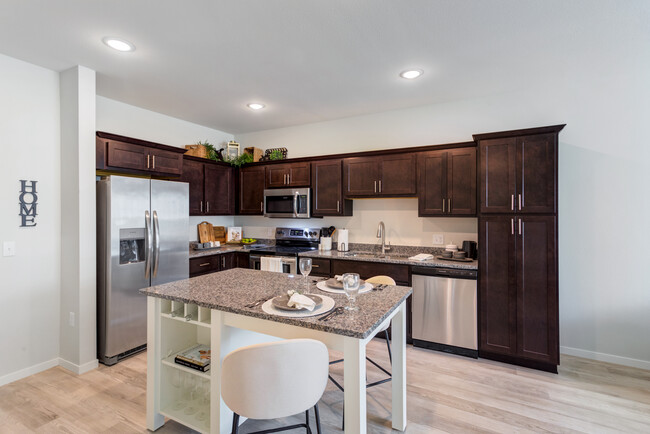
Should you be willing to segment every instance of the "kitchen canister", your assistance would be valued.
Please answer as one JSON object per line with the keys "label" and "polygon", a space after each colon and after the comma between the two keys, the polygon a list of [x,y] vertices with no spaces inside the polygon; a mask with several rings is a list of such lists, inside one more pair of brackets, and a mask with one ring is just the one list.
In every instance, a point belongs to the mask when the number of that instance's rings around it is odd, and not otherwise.
{"label": "kitchen canister", "polygon": [[330,237],[322,237],[320,238],[320,242],[323,251],[330,251],[332,247],[332,238]]}

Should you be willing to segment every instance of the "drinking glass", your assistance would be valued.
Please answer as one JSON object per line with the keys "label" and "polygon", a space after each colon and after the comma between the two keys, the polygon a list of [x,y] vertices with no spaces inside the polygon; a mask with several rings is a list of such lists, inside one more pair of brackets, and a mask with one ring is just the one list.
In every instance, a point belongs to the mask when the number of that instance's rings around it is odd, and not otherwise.
{"label": "drinking glass", "polygon": [[181,396],[182,392],[181,386],[183,385],[184,381],[183,375],[187,375],[176,369],[173,369],[173,372],[171,372],[171,384],[175,389],[174,393],[177,398],[174,403],[172,407],[174,411],[179,411],[186,407],[187,401]]}
{"label": "drinking glass", "polygon": [[312,259],[310,258],[301,258],[299,263],[301,274],[304,276],[306,284],[306,288],[304,292],[306,294],[310,293],[309,292],[309,283],[308,276],[311,271],[312,267]]}
{"label": "drinking glass", "polygon": [[349,305],[344,308],[350,311],[355,311],[359,310],[359,307],[355,305],[356,299],[357,294],[358,296],[360,283],[359,274],[355,273],[346,273],[342,275],[343,288],[345,293],[349,301]]}

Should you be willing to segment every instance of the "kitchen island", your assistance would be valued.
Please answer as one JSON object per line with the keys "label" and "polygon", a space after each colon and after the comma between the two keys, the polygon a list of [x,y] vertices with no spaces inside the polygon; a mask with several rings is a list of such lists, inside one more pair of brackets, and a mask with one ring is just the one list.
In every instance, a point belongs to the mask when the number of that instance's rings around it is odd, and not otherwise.
{"label": "kitchen island", "polygon": [[[308,338],[320,340],[333,350],[344,353],[345,433],[366,433],[366,368],[365,359],[366,345],[384,324],[391,323],[393,332],[392,397],[392,428],[402,431],[406,428],[406,372],[405,343],[406,322],[405,303],[412,290],[403,286],[389,286],[382,290],[359,295],[356,301],[361,310],[338,315],[325,322],[316,317],[290,318],[267,314],[259,306],[251,308],[245,306],[263,299],[269,299],[305,283],[303,277],[248,269],[233,269],[147,288],[141,290],[148,298],[147,427],[152,431],[163,425],[165,415],[200,432],[223,433],[231,432],[232,413],[221,400],[220,385],[221,361],[227,353],[242,346],[279,339]],[[209,385],[209,422],[198,420],[172,408],[182,391],[175,377],[179,370]],[[197,343],[209,345],[211,349],[211,370],[205,373],[189,369],[173,362],[176,353]],[[335,300],[337,306],[346,305],[345,295],[327,294]]]}

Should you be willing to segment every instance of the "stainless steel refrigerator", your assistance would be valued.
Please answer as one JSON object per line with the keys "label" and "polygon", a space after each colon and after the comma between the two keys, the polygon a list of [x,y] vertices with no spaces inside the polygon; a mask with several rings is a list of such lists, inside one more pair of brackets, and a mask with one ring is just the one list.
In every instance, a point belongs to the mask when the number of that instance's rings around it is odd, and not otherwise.
{"label": "stainless steel refrigerator", "polygon": [[137,291],[142,288],[188,278],[189,270],[189,248],[188,238],[189,216],[189,188],[187,183],[117,176],[110,176],[97,181],[97,250],[98,360],[107,365],[115,364],[122,358],[146,348],[147,310],[146,297]]}

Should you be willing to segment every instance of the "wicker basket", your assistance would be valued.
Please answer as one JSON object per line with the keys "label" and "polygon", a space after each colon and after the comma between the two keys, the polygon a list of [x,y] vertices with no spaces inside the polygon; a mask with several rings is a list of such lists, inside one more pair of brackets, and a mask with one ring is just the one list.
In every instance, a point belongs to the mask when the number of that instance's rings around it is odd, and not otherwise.
{"label": "wicker basket", "polygon": [[244,152],[253,156],[253,162],[259,162],[264,152],[263,150],[255,147],[246,147],[248,148],[244,148]]}
{"label": "wicker basket", "polygon": [[185,145],[186,151],[185,155],[193,156],[203,158],[208,158],[208,150],[206,146],[204,145],[192,144],[194,145]]}

